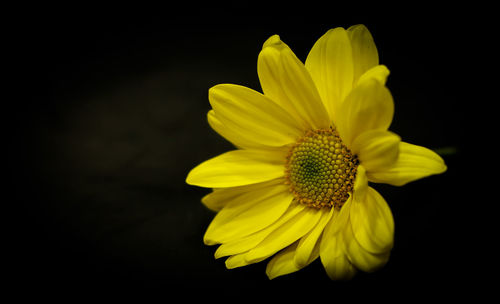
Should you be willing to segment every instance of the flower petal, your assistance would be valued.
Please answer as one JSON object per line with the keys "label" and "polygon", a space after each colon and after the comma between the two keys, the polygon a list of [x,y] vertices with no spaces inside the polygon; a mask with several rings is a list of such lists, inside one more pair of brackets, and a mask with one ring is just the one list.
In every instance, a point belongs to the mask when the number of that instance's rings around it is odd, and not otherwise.
{"label": "flower petal", "polygon": [[217,188],[213,189],[213,191],[202,198],[202,202],[205,206],[211,210],[215,211],[219,211],[228,204],[232,201],[243,194],[248,192],[257,191],[263,188],[270,187],[277,185],[281,183],[285,183],[283,179],[278,179],[260,183],[243,186],[226,188]]}
{"label": "flower petal", "polygon": [[295,272],[302,268],[298,268],[294,262],[294,257],[298,242],[294,243],[281,251],[272,258],[269,262],[266,267],[266,273],[269,279],[273,279],[277,277]]}
{"label": "flower petal", "polygon": [[[348,259],[344,253],[343,234],[334,232],[332,228],[336,226],[340,226],[336,232],[340,232],[345,223],[338,223],[338,217],[339,213],[337,212],[330,221],[325,229],[321,238],[320,247],[320,259],[329,277],[333,280],[347,280],[353,277],[356,272],[356,270]],[[348,211],[347,214],[346,221],[348,217]],[[346,207],[347,203],[342,208]]]}
{"label": "flower petal", "polygon": [[284,214],[276,221],[267,227],[259,231],[245,237],[228,242],[221,245],[219,247],[215,253],[215,257],[218,258],[225,256],[231,255],[242,254],[247,252],[252,249],[256,246],[263,240],[272,232],[287,222],[294,217],[304,209],[306,208],[305,206],[297,203],[292,203]]}
{"label": "flower petal", "polygon": [[274,222],[286,211],[294,196],[288,190],[288,185],[280,184],[275,183],[269,183],[259,189],[242,193],[236,197],[217,214],[209,226],[204,236],[204,242],[209,245],[227,242],[247,236],[268,226]]}
{"label": "flower petal", "polygon": [[217,212],[221,210],[225,206],[233,199],[239,195],[240,195],[240,192],[232,191],[223,191],[235,188],[221,188],[219,189],[215,189],[210,193],[204,196],[201,200],[204,205],[209,209]]}
{"label": "flower petal", "polygon": [[368,70],[363,74],[361,75],[356,84],[356,86],[364,82],[369,79],[374,79],[378,81],[383,85],[385,85],[388,76],[389,76],[390,72],[386,66],[384,65],[377,65]]}
{"label": "flower petal", "polygon": [[350,27],[346,30],[351,42],[353,63],[354,69],[353,77],[355,82],[362,75],[368,70],[377,65],[378,65],[379,61],[378,52],[372,36],[368,29],[362,24],[358,24]]}
{"label": "flower petal", "polygon": [[352,226],[352,230],[357,242],[366,250],[375,254],[384,253],[392,249],[394,237],[394,223],[391,211],[385,200],[377,191],[370,187],[368,187],[366,194],[360,201],[354,192],[352,207],[350,209],[350,221]]}
{"label": "flower petal", "polygon": [[284,110],[278,105],[268,98],[260,93],[242,86],[227,84],[213,86],[209,91],[209,99],[212,106],[218,119],[223,125],[232,130],[232,133],[225,132],[226,135],[233,134],[241,139],[237,141],[250,142],[254,147],[256,143],[268,146],[281,146],[295,142],[297,138],[303,135],[303,131],[298,126],[294,119]]}
{"label": "flower petal", "polygon": [[187,184],[210,188],[219,188],[232,187],[253,184],[270,180],[284,176],[284,164],[287,151],[283,150],[233,150],[208,160],[202,163],[190,171],[186,179]]}
{"label": "flower petal", "polygon": [[234,269],[234,268],[246,266],[250,264],[246,260],[245,262],[245,258],[244,254],[237,254],[239,255],[234,255],[225,260],[225,264],[228,270],[229,269]]}
{"label": "flower petal", "polygon": [[377,254],[372,253],[364,249],[358,242],[354,235],[352,228],[352,224],[350,222],[343,231],[343,241],[345,248],[345,252],[350,262],[357,268],[365,272],[372,272],[384,266],[388,260],[390,255],[390,250],[383,253]]}
{"label": "flower petal", "polygon": [[285,109],[299,122],[303,129],[314,129],[327,128],[330,124],[330,120],[314,83],[309,73],[304,66],[287,45],[280,40],[278,35],[274,35],[265,42],[262,50],[259,55],[258,62],[258,73],[260,81],[264,94]]}
{"label": "flower petal", "polygon": [[251,263],[260,260],[264,259],[272,255],[296,241],[309,232],[317,224],[321,217],[322,213],[321,211],[313,208],[305,208],[304,210],[269,234],[266,238],[253,249],[248,252],[245,256],[246,261]]}
{"label": "flower petal", "polygon": [[321,37],[314,45],[309,53],[305,63],[306,68],[308,69],[329,114],[331,120],[336,121],[338,108],[344,99],[351,90],[353,82],[353,54],[348,33],[343,28],[339,27],[330,30]]}
{"label": "flower petal", "polygon": [[402,186],[409,182],[413,181],[435,174],[440,174],[446,171],[447,168],[442,158],[433,151],[421,146],[410,144],[402,141],[399,145],[399,157],[392,167],[377,171],[369,171],[367,175],[370,182],[385,183],[397,186]]}
{"label": "flower petal", "polygon": [[322,236],[320,246],[320,256],[330,258],[336,257],[341,254],[340,247],[335,245],[337,241],[335,238],[340,235],[345,226],[348,222],[349,218],[349,211],[352,199],[350,196],[344,205],[339,212],[339,211],[334,210],[332,217],[325,227]]}
{"label": "flower petal", "polygon": [[335,123],[341,138],[348,147],[352,147],[352,142],[362,133],[372,130],[387,130],[392,121],[394,110],[394,105],[392,97],[388,89],[375,79],[368,79],[352,90],[340,107]]}
{"label": "flower petal", "polygon": [[318,241],[322,234],[326,225],[332,217],[334,212],[334,207],[329,210],[321,210],[322,214],[320,219],[315,227],[307,234],[301,238],[296,249],[294,261],[298,268],[302,268],[306,266],[314,260],[319,254],[319,250],[316,254],[314,249],[319,249],[319,243]]}
{"label": "flower petal", "polygon": [[351,149],[352,153],[357,154],[361,163],[368,171],[385,169],[393,165],[399,157],[399,144],[401,140],[399,136],[389,131],[379,130],[372,130],[363,133],[356,138],[353,143]]}
{"label": "flower petal", "polygon": [[[344,281],[352,279],[357,272],[357,270],[349,260],[345,254],[341,253],[337,256],[333,256],[325,255],[321,256],[321,260],[324,267],[330,279],[340,281]],[[338,248],[342,248],[341,244],[342,242],[342,238],[340,235],[331,240],[334,242],[333,246]]]}
{"label": "flower petal", "polygon": [[365,167],[361,164],[360,164],[357,169],[355,182],[354,183],[354,194],[359,198],[364,198],[365,195],[368,188],[368,180]]}
{"label": "flower petal", "polygon": [[248,138],[245,139],[240,136],[240,134],[233,129],[228,127],[221,122],[216,116],[213,109],[207,113],[207,118],[208,122],[212,129],[216,131],[220,135],[230,142],[238,148],[249,149],[257,149],[262,147],[262,145],[253,141]]}

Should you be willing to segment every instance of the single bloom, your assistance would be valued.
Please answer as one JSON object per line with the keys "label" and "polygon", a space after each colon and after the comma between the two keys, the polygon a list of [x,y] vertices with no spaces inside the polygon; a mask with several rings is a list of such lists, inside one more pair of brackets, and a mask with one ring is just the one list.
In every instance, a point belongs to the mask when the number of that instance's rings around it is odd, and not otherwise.
{"label": "single bloom", "polygon": [[346,29],[338,27],[330,30],[315,43],[303,64],[277,34],[270,37],[264,44],[258,57],[257,70],[263,93],[239,85],[227,84],[216,85],[209,90],[209,99],[212,109],[208,113],[208,122],[213,129],[237,148],[206,161],[190,171],[185,182],[189,184],[214,189],[201,200],[206,207],[218,212],[203,237],[206,245],[220,245],[214,254],[216,258],[227,257],[226,268],[240,267],[272,258],[268,262],[266,272],[270,279],[297,271],[311,263],[319,257],[329,277],[336,280],[350,279],[358,271],[371,272],[385,265],[389,258],[394,238],[394,223],[390,208],[384,199],[368,182],[389,184],[399,186],[424,177],[446,171],[446,166],[440,156],[426,148],[401,141],[399,136],[388,130],[393,118],[394,108],[393,98],[385,85],[389,72],[386,66],[379,64],[378,53],[371,34],[364,25],[356,25]]}

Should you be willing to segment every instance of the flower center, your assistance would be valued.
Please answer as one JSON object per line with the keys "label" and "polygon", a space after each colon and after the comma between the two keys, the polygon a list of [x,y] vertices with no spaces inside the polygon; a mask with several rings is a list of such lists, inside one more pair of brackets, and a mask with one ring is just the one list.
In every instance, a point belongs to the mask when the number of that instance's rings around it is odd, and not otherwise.
{"label": "flower center", "polygon": [[339,137],[338,132],[334,128],[311,131],[308,131],[304,137],[300,138],[297,142],[291,149],[286,160],[286,178],[292,192],[297,200],[301,203],[313,208],[334,207],[339,210],[349,197],[349,193],[352,192],[358,164],[357,156],[352,154]]}

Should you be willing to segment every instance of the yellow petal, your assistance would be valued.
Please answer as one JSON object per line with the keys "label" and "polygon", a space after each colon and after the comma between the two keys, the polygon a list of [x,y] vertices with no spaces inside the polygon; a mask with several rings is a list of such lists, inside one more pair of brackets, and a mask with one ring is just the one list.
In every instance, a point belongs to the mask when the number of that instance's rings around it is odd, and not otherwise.
{"label": "yellow petal", "polygon": [[390,72],[388,69],[385,65],[377,65],[368,70],[364,73],[361,75],[356,84],[356,86],[370,79],[374,79],[378,81],[383,85],[385,85],[388,76],[389,76]]}
{"label": "yellow petal", "polygon": [[239,239],[234,240],[223,244],[218,247],[214,255],[216,259],[226,256],[236,255],[247,252],[253,248],[265,238],[268,234],[264,233],[269,229],[265,229],[260,231]]}
{"label": "yellow petal", "polygon": [[236,135],[237,141],[248,142],[253,146],[260,144],[267,146],[281,146],[295,142],[297,138],[303,135],[303,131],[298,126],[294,119],[284,110],[278,105],[271,100],[260,93],[242,86],[227,84],[213,86],[209,91],[209,99],[212,106],[218,119],[226,128],[231,129],[231,132],[225,132],[225,136],[230,136],[230,142]]}
{"label": "yellow petal", "polygon": [[[342,232],[342,231],[348,223],[349,217],[349,210],[352,203],[352,194],[347,200],[342,207],[340,211],[334,210],[331,220],[327,224],[324,229],[322,237],[322,242],[327,242],[328,238],[336,235]],[[320,245],[323,246],[323,243]],[[355,185],[356,187],[356,182]]]}
{"label": "yellow petal", "polygon": [[239,148],[250,149],[257,149],[262,147],[262,145],[256,142],[252,141],[247,138],[245,139],[240,136],[240,134],[233,129],[228,127],[221,122],[216,116],[214,110],[210,110],[207,114],[207,119],[209,124],[213,130],[230,142],[235,146]]}
{"label": "yellow petal", "polygon": [[209,245],[227,242],[247,236],[268,226],[278,219],[287,209],[293,199],[293,195],[288,190],[288,186],[283,184],[271,184],[267,186],[248,192],[243,193],[236,197],[217,214],[209,226],[205,234],[204,239],[205,243]]}
{"label": "yellow petal", "polygon": [[394,105],[392,97],[388,89],[375,79],[369,79],[360,84],[352,90],[340,107],[335,123],[341,138],[348,147],[352,147],[352,143],[356,137],[367,131],[376,130],[387,130],[392,121],[394,110]]}
{"label": "yellow petal", "polygon": [[234,268],[246,266],[251,264],[258,263],[266,259],[268,257],[262,258],[260,258],[252,261],[248,261],[246,258],[246,253],[242,253],[240,254],[234,255],[230,257],[226,260],[225,264],[228,269],[234,269]]}
{"label": "yellow petal", "polygon": [[[306,208],[305,206],[300,204],[294,203],[289,208],[287,211],[280,219],[270,226],[254,234],[254,235],[258,235],[257,239],[262,236],[266,237],[290,221],[300,213]],[[257,263],[266,259],[268,256],[257,257],[251,260],[247,258],[248,253],[252,250],[234,254],[226,260],[225,264],[228,269],[245,266],[250,264]],[[247,244],[240,244],[244,246]],[[248,237],[251,238],[251,236]]]}
{"label": "yellow petal", "polygon": [[214,257],[219,258],[225,256],[245,253],[257,246],[263,240],[272,232],[294,217],[304,209],[306,208],[305,206],[297,203],[292,203],[284,214],[276,221],[267,227],[259,231],[245,237],[228,242],[221,245],[217,250]]}
{"label": "yellow petal", "polygon": [[[363,199],[366,194],[366,192],[368,188],[368,180],[365,167],[361,164],[360,164],[357,169],[355,182],[354,183],[354,189],[353,194],[355,194],[358,198],[359,199]],[[349,212],[345,210],[344,210],[344,212]],[[348,208],[344,208],[347,209],[348,211]]]}
{"label": "yellow petal", "polygon": [[248,252],[245,257],[246,261],[251,262],[264,259],[272,255],[296,241],[306,234],[317,224],[321,217],[322,212],[314,208],[306,208],[293,218],[279,227],[268,235],[266,238],[253,249]]}
{"label": "yellow petal", "polygon": [[[366,272],[373,271],[385,265],[389,257],[390,250],[380,253],[372,253],[360,245],[354,234],[351,213],[354,212],[355,219],[358,220],[356,228],[363,224],[358,221],[367,221],[371,224],[374,224],[368,218],[358,218],[364,209],[360,209],[365,206],[359,206],[359,202],[363,202],[368,201],[368,205],[378,204],[378,208],[382,204],[378,193],[374,194],[374,190],[368,186],[367,178],[364,167],[360,164],[356,177],[353,194],[342,208],[339,215],[343,215],[341,226],[336,236],[341,238],[343,248],[343,252],[347,255],[349,261],[357,268]],[[391,233],[384,234],[378,243],[370,243],[370,239],[361,231],[357,231],[357,235],[362,239],[363,244],[374,251],[380,251],[384,248],[389,248],[392,244]],[[390,228],[385,230],[381,229],[380,231],[390,231],[391,222],[385,224]],[[392,220],[392,214],[390,219],[385,218],[388,221]],[[385,212],[384,216],[388,217]],[[325,231],[327,231],[328,225]],[[371,227],[365,228],[370,229]]]}
{"label": "yellow petal", "polygon": [[331,280],[342,281],[346,281],[352,279],[357,272],[357,270],[348,259],[346,255],[342,254],[337,257],[331,258],[322,258],[322,263],[328,275]]}
{"label": "yellow petal", "polygon": [[309,53],[305,63],[306,68],[308,69],[329,114],[331,120],[336,121],[338,108],[346,96],[352,90],[354,68],[353,65],[353,54],[348,33],[344,29],[339,27],[328,31],[316,42]]}
{"label": "yellow petal", "polygon": [[284,164],[287,150],[237,150],[230,151],[208,160],[202,163],[190,171],[186,179],[187,184],[210,188],[219,188],[232,187],[253,184],[278,178],[284,176]]}
{"label": "yellow petal", "polygon": [[377,191],[370,187],[368,187],[366,194],[360,201],[354,192],[352,207],[350,209],[350,220],[354,236],[356,240],[365,250],[375,254],[384,253],[392,249],[394,237],[394,223],[391,211],[385,200]]}
{"label": "yellow petal", "polygon": [[266,269],[266,273],[269,279],[273,279],[277,277],[295,272],[301,269],[296,266],[294,262],[294,257],[298,242],[294,243],[281,251],[272,258],[267,265]]}
{"label": "yellow petal", "polygon": [[387,262],[390,255],[390,251],[378,254],[372,253],[363,248],[358,242],[354,235],[352,228],[352,224],[350,222],[342,232],[343,237],[343,241],[345,248],[345,252],[350,262],[357,268],[365,272],[372,272],[379,269],[384,266]]}
{"label": "yellow petal", "polygon": [[213,189],[213,191],[202,198],[202,202],[205,206],[211,210],[215,211],[219,211],[225,206],[229,203],[245,193],[254,191],[258,191],[263,188],[272,187],[272,186],[284,183],[284,179],[278,179],[260,183],[243,186],[226,188],[217,188]]}
{"label": "yellow petal", "polygon": [[351,149],[352,153],[356,154],[361,163],[366,168],[367,172],[385,169],[393,165],[399,157],[399,149],[400,137],[397,135],[389,131],[379,130],[372,130],[363,133],[356,138],[353,143]]}
{"label": "yellow petal", "polygon": [[362,75],[367,71],[379,63],[378,53],[372,36],[368,29],[364,25],[360,24],[352,26],[347,29],[347,33],[350,39],[352,48],[352,55],[354,66],[354,74],[353,72],[354,83]]}
{"label": "yellow petal", "polygon": [[259,55],[258,62],[258,73],[260,81],[264,94],[289,112],[291,116],[295,118],[304,129],[314,129],[327,128],[330,124],[330,120],[314,83],[305,67],[286,44],[281,41],[277,35],[274,35],[265,42],[262,50]]}
{"label": "yellow petal", "polygon": [[355,276],[356,270],[348,259],[344,253],[343,233],[333,233],[332,235],[331,227],[334,226],[336,217],[334,216],[327,225],[321,239],[320,248],[320,259],[329,277],[333,280],[347,280]]}
{"label": "yellow petal", "polygon": [[241,192],[228,192],[223,189],[235,189],[233,188],[222,188],[218,189],[215,189],[210,193],[204,196],[201,200],[204,205],[209,209],[213,211],[219,211],[226,205],[235,197],[239,196]]}
{"label": "yellow petal", "polygon": [[226,267],[229,269],[234,269],[234,268],[246,266],[250,264],[245,259],[245,258],[244,254],[237,254],[239,255],[234,255],[228,258],[225,262]]}
{"label": "yellow petal", "polygon": [[417,180],[428,176],[445,172],[447,168],[442,158],[434,152],[424,147],[403,142],[401,142],[399,146],[399,151],[400,151],[398,159],[393,166],[384,170],[368,172],[368,177],[371,182],[381,183],[385,183],[397,186],[401,186],[409,182]]}
{"label": "yellow petal", "polygon": [[330,258],[336,257],[342,254],[341,248],[335,245],[338,240],[335,238],[340,234],[347,224],[349,219],[349,211],[351,204],[352,199],[350,196],[340,211],[341,212],[334,210],[332,217],[326,225],[322,234],[320,246],[320,256]]}
{"label": "yellow petal", "polygon": [[295,255],[294,261],[298,268],[302,268],[306,266],[314,260],[319,254],[319,252],[315,252],[315,249],[319,249],[319,243],[318,241],[321,236],[326,225],[330,220],[334,212],[334,207],[329,210],[320,210],[322,213],[321,218],[318,222],[316,226],[308,233],[301,238],[298,244]]}

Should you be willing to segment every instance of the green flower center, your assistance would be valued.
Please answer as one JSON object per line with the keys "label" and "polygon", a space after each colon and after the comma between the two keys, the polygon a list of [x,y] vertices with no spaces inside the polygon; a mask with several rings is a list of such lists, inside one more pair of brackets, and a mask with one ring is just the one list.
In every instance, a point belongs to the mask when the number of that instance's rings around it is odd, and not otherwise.
{"label": "green flower center", "polygon": [[286,177],[291,191],[299,202],[308,206],[316,208],[329,207],[334,207],[339,210],[347,200],[353,188],[358,164],[357,156],[352,154],[339,137],[338,132],[333,128],[332,129],[310,131],[303,137],[298,140],[296,144],[292,147],[287,157],[286,168]]}

